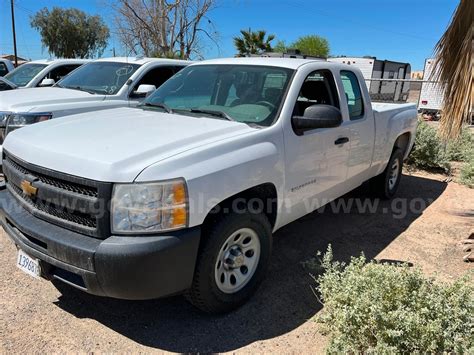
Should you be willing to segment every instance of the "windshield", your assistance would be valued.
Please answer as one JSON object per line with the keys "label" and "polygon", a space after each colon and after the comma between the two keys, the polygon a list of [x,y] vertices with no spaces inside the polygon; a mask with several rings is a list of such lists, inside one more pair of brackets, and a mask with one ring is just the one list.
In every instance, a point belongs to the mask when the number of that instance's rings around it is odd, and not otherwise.
{"label": "windshield", "polygon": [[145,107],[156,106],[167,111],[214,118],[227,119],[247,123],[257,124],[261,126],[271,126],[279,110],[285,92],[291,77],[293,70],[284,68],[246,65],[195,65],[183,69],[157,89],[144,103]]}
{"label": "windshield", "polygon": [[20,66],[6,75],[5,74],[5,78],[12,82],[16,85],[20,87],[26,86],[40,71],[47,67],[47,64],[27,63]]}
{"label": "windshield", "polygon": [[62,80],[58,82],[57,86],[64,88],[75,89],[85,91],[96,94],[115,95],[132,75],[141,65],[113,62],[101,62],[93,62],[82,66],[73,72]]}

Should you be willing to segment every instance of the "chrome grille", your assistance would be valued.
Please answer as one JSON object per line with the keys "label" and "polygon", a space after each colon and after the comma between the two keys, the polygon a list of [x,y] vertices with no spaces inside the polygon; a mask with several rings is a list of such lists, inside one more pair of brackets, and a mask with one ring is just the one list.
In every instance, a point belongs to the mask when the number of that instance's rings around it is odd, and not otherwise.
{"label": "chrome grille", "polygon": [[42,212],[57,218],[68,221],[75,224],[95,229],[97,225],[95,218],[89,215],[79,213],[75,213],[50,204],[47,204],[43,201],[38,199],[34,200],[27,196],[23,194],[22,190],[14,184],[10,184],[15,193],[27,203],[34,208]]}
{"label": "chrome grille", "polygon": [[[88,196],[97,197],[98,193],[97,189],[90,187],[72,183],[71,182],[63,181],[49,177],[43,174],[35,173],[35,175],[38,179],[46,184],[62,189],[84,195]],[[17,170],[25,174],[31,174],[31,171],[23,167],[7,156],[5,160],[10,164]]]}
{"label": "chrome grille", "polygon": [[[108,203],[103,203],[110,200],[112,184],[88,180],[39,167],[25,162],[4,151],[3,167],[7,188],[25,209],[37,217],[61,226],[81,233],[100,238],[106,238],[110,233]],[[31,196],[25,194],[21,186],[25,180],[37,189],[36,196]],[[103,206],[102,210],[99,206]]]}

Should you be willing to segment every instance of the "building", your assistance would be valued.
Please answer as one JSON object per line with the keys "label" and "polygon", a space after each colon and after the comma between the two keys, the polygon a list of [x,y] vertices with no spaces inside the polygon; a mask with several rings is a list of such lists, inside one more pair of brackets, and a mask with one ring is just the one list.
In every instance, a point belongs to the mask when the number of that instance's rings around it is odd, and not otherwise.
{"label": "building", "polygon": [[[0,58],[3,59],[7,59],[11,61],[11,62],[15,64],[15,56],[11,54],[7,54],[5,55],[1,55]],[[18,61],[18,66],[23,64],[29,61],[29,60],[19,57],[17,57]]]}

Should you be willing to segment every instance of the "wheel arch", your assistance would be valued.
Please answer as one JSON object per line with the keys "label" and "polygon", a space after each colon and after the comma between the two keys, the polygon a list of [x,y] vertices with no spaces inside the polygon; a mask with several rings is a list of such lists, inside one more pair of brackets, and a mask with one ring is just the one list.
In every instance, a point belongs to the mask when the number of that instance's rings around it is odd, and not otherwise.
{"label": "wheel arch", "polygon": [[[210,209],[203,222],[203,229],[206,230],[206,227],[210,225],[218,218],[224,214],[231,213],[233,208],[242,208],[242,205],[234,206],[235,203],[244,203],[251,204],[251,207],[258,211],[262,206],[263,208],[262,212],[267,216],[273,230],[276,223],[278,204],[278,195],[276,187],[273,183],[268,182],[257,185],[235,194],[217,203]],[[259,200],[263,203],[258,206],[252,205],[258,203]]]}
{"label": "wheel arch", "polygon": [[393,149],[392,151],[398,148],[398,149],[402,150],[403,155],[405,160],[406,159],[409,153],[409,149],[412,136],[410,132],[407,132],[403,133],[397,137],[394,143]]}

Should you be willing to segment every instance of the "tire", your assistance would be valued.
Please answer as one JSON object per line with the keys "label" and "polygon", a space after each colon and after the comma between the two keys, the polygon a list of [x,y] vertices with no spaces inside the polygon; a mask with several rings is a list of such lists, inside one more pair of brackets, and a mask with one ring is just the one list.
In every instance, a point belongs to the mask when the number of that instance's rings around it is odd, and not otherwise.
{"label": "tire", "polygon": [[192,286],[185,296],[189,302],[206,313],[224,313],[232,311],[242,305],[254,294],[261,282],[267,270],[271,254],[272,244],[272,235],[271,226],[265,214],[252,214],[247,212],[242,214],[232,213],[218,218],[210,227],[207,234],[203,236],[197,261]]}
{"label": "tire", "polygon": [[371,183],[372,191],[376,196],[385,199],[390,199],[396,194],[401,179],[403,163],[403,153],[401,149],[395,148],[392,154],[385,170],[379,175],[375,177]]}

